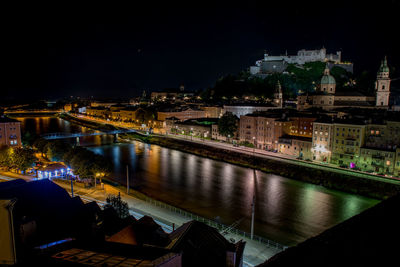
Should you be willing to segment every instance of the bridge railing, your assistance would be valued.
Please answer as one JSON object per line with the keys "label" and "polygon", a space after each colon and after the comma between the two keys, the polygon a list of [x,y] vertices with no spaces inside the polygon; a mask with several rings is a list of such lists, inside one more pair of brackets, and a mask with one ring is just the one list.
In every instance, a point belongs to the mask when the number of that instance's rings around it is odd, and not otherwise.
{"label": "bridge railing", "polygon": [[88,136],[107,135],[111,135],[124,133],[135,132],[135,130],[123,130],[103,131],[98,131],[97,129],[97,132],[85,133],[68,133],[62,132],[52,133],[42,134],[41,136],[46,139],[57,139],[66,138],[81,137]]}

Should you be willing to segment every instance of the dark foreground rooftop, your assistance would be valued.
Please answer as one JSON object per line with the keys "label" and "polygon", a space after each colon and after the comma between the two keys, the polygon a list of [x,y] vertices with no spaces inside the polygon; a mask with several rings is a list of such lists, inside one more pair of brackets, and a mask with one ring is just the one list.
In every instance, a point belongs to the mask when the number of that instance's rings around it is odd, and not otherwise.
{"label": "dark foreground rooftop", "polygon": [[373,207],[328,230],[317,236],[309,239],[276,255],[257,267],[294,266],[400,266],[400,259],[398,255],[400,238],[400,194],[380,203]]}

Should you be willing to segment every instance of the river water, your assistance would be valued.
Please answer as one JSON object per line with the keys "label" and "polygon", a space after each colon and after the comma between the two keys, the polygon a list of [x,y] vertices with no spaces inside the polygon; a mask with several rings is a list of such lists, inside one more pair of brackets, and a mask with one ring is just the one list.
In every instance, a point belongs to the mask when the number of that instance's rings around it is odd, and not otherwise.
{"label": "river water", "polygon": [[[253,170],[222,162],[201,157],[155,145],[151,145],[138,142],[113,144],[113,136],[93,136],[81,138],[80,145],[85,146],[89,149],[110,159],[114,163],[113,179],[122,183],[126,182],[126,164],[130,168],[130,186],[152,197],[205,217],[218,220],[223,223],[231,224],[240,219],[239,229],[250,232],[251,208],[254,189],[256,193],[255,224],[255,234],[268,238],[286,245],[293,245],[312,237],[376,204],[378,200],[332,190],[319,186],[293,180],[280,176],[257,171],[257,179],[254,179]],[[35,117],[31,118],[17,118],[21,121],[22,131],[30,131],[38,134],[58,132],[86,132],[91,130],[54,117]],[[76,142],[73,138],[68,142]]]}

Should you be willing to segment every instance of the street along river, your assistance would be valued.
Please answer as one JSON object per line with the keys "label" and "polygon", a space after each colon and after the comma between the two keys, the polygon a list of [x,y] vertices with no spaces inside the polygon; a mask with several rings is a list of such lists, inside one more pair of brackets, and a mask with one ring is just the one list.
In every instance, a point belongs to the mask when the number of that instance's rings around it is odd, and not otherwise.
{"label": "street along river", "polygon": [[[256,194],[255,223],[255,234],[259,235],[286,245],[293,245],[312,237],[376,204],[378,200],[342,192],[327,189],[323,187],[293,180],[280,176],[257,171],[257,180],[254,179],[252,170],[234,165],[158,146],[138,142],[113,144],[113,136],[92,136],[80,138],[80,144],[97,153],[104,155],[112,161],[114,166],[112,178],[125,185],[126,177],[126,165],[130,166],[130,186],[152,197],[199,215],[216,220],[228,225],[242,219],[237,227],[242,230],[250,232],[251,207],[254,190]],[[19,119],[22,123],[22,131],[30,131],[38,134],[60,132],[85,132],[93,130],[76,125],[56,117],[28,117]],[[76,142],[73,138],[68,142]]]}

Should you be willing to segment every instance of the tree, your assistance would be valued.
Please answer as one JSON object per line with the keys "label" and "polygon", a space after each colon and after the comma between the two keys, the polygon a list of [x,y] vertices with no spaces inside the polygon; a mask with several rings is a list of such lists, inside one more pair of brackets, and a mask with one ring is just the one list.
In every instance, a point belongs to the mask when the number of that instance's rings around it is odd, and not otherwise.
{"label": "tree", "polygon": [[62,161],[64,156],[71,148],[72,147],[68,144],[60,140],[54,140],[56,141],[49,142],[46,144],[45,149],[46,156],[52,161]]}
{"label": "tree", "polygon": [[11,167],[14,168],[24,171],[29,168],[33,166],[36,160],[36,157],[34,156],[34,152],[32,149],[24,148],[11,148],[11,153],[10,151],[11,158]]}
{"label": "tree", "polygon": [[46,139],[42,138],[40,138],[36,139],[33,143],[33,147],[37,149],[42,155],[46,153],[46,146],[48,142]]}
{"label": "tree", "polygon": [[0,150],[0,166],[10,168],[11,166],[11,148],[5,147],[1,147]]}
{"label": "tree", "polygon": [[81,147],[72,147],[69,151],[65,153],[63,157],[63,161],[72,168],[75,174],[82,176],[90,176],[100,172],[106,174],[110,172],[112,168],[112,164],[110,160],[107,159],[102,155],[97,154],[85,148]]}
{"label": "tree", "polygon": [[129,215],[129,207],[127,203],[121,199],[120,193],[119,192],[118,196],[112,195],[108,195],[108,196],[106,200],[106,204],[104,208],[110,208],[110,207],[114,208],[118,215],[118,217],[122,219],[128,217]]}
{"label": "tree", "polygon": [[336,89],[340,89],[344,88],[346,83],[350,81],[353,77],[352,73],[351,73],[347,71],[343,68],[338,66],[333,66],[331,70],[330,69],[330,74],[335,78],[336,82]]}
{"label": "tree", "polygon": [[230,112],[227,112],[219,119],[218,124],[218,130],[220,134],[227,137],[229,136],[233,137],[238,128],[237,121],[238,123],[238,118]]}
{"label": "tree", "polygon": [[25,146],[31,146],[29,147],[33,146],[34,143],[37,138],[37,135],[34,133],[29,132],[31,131],[27,131],[27,133],[26,131],[24,135],[23,133],[22,140],[22,144]]}
{"label": "tree", "polygon": [[91,171],[93,174],[98,173],[110,173],[112,166],[111,162],[102,155],[94,154],[93,159],[93,163],[91,167]]}

